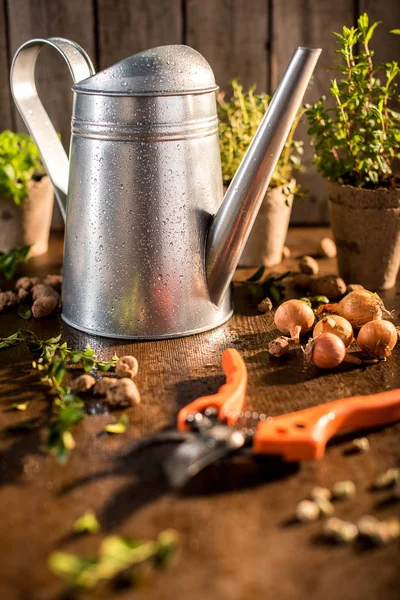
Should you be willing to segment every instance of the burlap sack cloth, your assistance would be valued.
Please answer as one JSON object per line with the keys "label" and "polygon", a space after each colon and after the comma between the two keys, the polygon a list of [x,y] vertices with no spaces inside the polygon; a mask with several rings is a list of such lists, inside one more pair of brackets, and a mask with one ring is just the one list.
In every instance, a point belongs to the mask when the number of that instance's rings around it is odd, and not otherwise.
{"label": "burlap sack cloth", "polygon": [[395,284],[400,264],[400,189],[388,190],[381,188],[374,190],[366,190],[329,182],[328,188],[329,196],[329,210],[334,239],[337,246],[337,256],[339,272],[342,278],[348,283],[358,283],[370,290],[384,290],[392,288]]}
{"label": "burlap sack cloth", "polygon": [[50,226],[52,214],[54,193],[49,177],[45,176],[39,181],[31,180],[28,184],[28,196],[19,207],[12,200],[3,198],[0,194],[0,252],[7,252],[14,248],[32,245],[29,257],[38,256],[47,252]]}

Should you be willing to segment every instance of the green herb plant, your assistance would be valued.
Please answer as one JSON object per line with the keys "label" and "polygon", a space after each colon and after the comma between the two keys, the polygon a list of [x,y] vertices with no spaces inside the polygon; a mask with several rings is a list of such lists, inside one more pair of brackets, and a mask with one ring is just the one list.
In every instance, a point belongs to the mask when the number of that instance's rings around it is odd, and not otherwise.
{"label": "green herb plant", "polygon": [[8,280],[12,279],[15,273],[16,268],[18,264],[23,263],[27,260],[31,246],[28,245],[20,248],[16,248],[6,253],[0,252],[0,269]]}
{"label": "green herb plant", "polygon": [[66,462],[70,452],[76,445],[71,431],[74,425],[83,419],[85,415],[84,402],[77,396],[71,392],[71,388],[63,382],[68,369],[73,366],[80,366],[87,373],[93,369],[105,372],[115,367],[118,358],[115,354],[110,361],[102,361],[97,359],[93,350],[88,344],[83,351],[70,349],[65,342],[61,342],[61,334],[46,340],[39,340],[34,333],[28,330],[21,329],[6,338],[0,338],[0,350],[25,342],[32,353],[39,357],[32,363],[33,367],[39,371],[41,382],[50,389],[52,396],[52,415],[48,428],[48,434],[47,447],[50,453],[54,454],[61,463]]}
{"label": "green herb plant", "polygon": [[92,589],[101,584],[123,581],[127,583],[132,583],[134,573],[147,563],[157,567],[165,567],[176,555],[179,548],[179,540],[176,530],[164,530],[156,540],[145,541],[137,539],[120,537],[115,535],[106,537],[101,544],[98,555],[92,556],[85,556],[61,552],[55,552],[49,556],[48,565],[51,572],[60,577],[65,581],[70,589]]}
{"label": "green herb plant", "polygon": [[[271,100],[271,96],[264,94],[255,94],[255,85],[249,87],[247,91],[243,91],[243,88],[236,79],[231,82],[233,92],[230,100],[225,100],[223,92],[218,95],[219,138],[221,157],[223,180],[225,185],[229,185],[241,162],[248,147],[254,136]],[[270,187],[284,186],[285,195],[289,195],[294,192],[288,186],[295,171],[304,170],[301,161],[303,150],[303,142],[294,139],[294,133],[299,122],[305,111],[301,108],[296,116],[283,150],[271,179]]]}
{"label": "green herb plant", "polygon": [[270,274],[265,275],[266,267],[261,266],[253,275],[246,280],[236,282],[237,285],[245,287],[250,295],[258,299],[262,299],[268,297],[272,300],[273,304],[279,304],[283,297],[285,288],[282,284],[282,281],[291,274],[289,271],[280,275]]}
{"label": "green herb plant", "polygon": [[16,205],[21,205],[23,201],[28,195],[28,182],[35,176],[43,176],[45,173],[37,147],[29,135],[20,133],[15,133],[9,130],[6,130],[0,133],[0,193],[1,195],[14,201]]}
{"label": "green herb plant", "polygon": [[[370,25],[368,15],[365,13],[358,18],[357,27],[343,27],[342,33],[333,33],[338,39],[339,48],[335,53],[340,57],[339,64],[333,68],[339,72],[338,78],[331,81],[330,94],[335,106],[329,106],[324,95],[314,105],[307,105],[307,115],[310,127],[308,131],[315,147],[314,162],[323,176],[331,181],[356,187],[373,189],[380,186],[389,187],[396,184],[392,169],[394,160],[400,158],[400,114],[393,109],[391,103],[399,98],[396,94],[399,71],[399,62],[393,61],[378,65],[374,61],[374,50],[369,46],[379,21]],[[392,30],[392,33],[399,34],[400,30]]]}

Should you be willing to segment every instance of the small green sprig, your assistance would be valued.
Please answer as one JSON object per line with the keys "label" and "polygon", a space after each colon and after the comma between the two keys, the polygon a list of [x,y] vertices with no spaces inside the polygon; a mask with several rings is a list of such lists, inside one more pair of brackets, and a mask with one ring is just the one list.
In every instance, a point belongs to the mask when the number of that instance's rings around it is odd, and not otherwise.
{"label": "small green sprig", "polygon": [[62,552],[55,552],[49,556],[48,565],[52,573],[62,578],[71,589],[92,589],[102,582],[112,582],[122,577],[125,581],[132,580],[132,571],[147,563],[151,563],[154,567],[165,567],[176,554],[179,548],[179,540],[177,532],[173,530],[164,530],[155,541],[145,541],[136,539],[113,536],[106,537],[101,544],[98,555],[89,557]]}
{"label": "small green sprig", "polygon": [[23,247],[14,249],[6,253],[0,252],[0,270],[4,272],[5,278],[9,280],[13,277],[18,264],[24,263],[27,260],[31,246],[28,245]]}
{"label": "small green sprig", "polygon": [[[235,78],[231,83],[232,87],[232,96],[230,100],[225,100],[223,92],[218,95],[219,137],[223,178],[224,184],[228,185],[232,180],[246,152],[271,101],[271,96],[264,94],[255,94],[255,85],[251,86],[244,92],[242,87]],[[303,142],[294,139],[294,134],[305,109],[301,108],[296,116],[283,150],[271,179],[271,187],[284,186],[284,195],[290,195],[294,191],[287,186],[293,176],[294,172],[304,170],[301,161],[303,150]]]}
{"label": "small green sprig", "polygon": [[396,93],[400,70],[398,62],[392,61],[377,66],[373,61],[374,52],[370,47],[370,42],[379,21],[370,25],[368,16],[365,12],[357,21],[357,27],[343,27],[342,33],[333,33],[338,38],[339,48],[336,52],[340,58],[340,63],[333,68],[339,72],[338,78],[331,81],[330,94],[335,106],[327,106],[325,96],[321,97],[314,105],[308,105],[306,112],[310,127],[308,131],[315,147],[314,162],[322,175],[331,181],[356,187],[375,188],[381,186],[390,187],[395,181],[392,168],[394,160],[400,158],[400,114],[392,108],[393,103],[398,97]]}
{"label": "small green sprig", "polygon": [[246,287],[246,288],[251,295],[257,298],[270,298],[274,304],[278,304],[284,296],[285,287],[281,282],[292,273],[288,272],[283,273],[282,275],[271,274],[264,276],[266,268],[267,267],[261,266],[248,280],[236,282],[238,285]]}
{"label": "small green sprig", "polygon": [[71,392],[71,388],[63,383],[67,370],[71,367],[80,365],[86,373],[94,369],[105,372],[115,367],[118,358],[115,354],[110,361],[102,361],[97,359],[89,343],[83,351],[68,348],[67,342],[61,342],[61,334],[46,340],[40,340],[32,331],[21,329],[6,338],[0,338],[0,350],[25,342],[32,353],[39,356],[31,365],[40,372],[40,380],[52,391],[52,416],[48,428],[47,448],[51,454],[55,455],[59,463],[66,463],[70,452],[76,445],[72,433],[73,426],[85,417],[84,402]]}
{"label": "small green sprig", "polygon": [[15,133],[9,130],[6,130],[0,133],[0,194],[7,198],[11,199],[17,205],[21,205],[23,201],[28,195],[28,183],[34,175],[43,176],[45,172],[40,157],[39,152],[32,138],[26,134]]}

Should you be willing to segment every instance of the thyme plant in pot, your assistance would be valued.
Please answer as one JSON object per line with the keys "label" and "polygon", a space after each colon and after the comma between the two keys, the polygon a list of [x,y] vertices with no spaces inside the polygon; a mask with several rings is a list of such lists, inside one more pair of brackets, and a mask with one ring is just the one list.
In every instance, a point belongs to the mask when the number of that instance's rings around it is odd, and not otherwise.
{"label": "thyme plant in pot", "polygon": [[[294,132],[305,110],[301,108],[294,122],[272,178],[267,192],[240,260],[240,266],[255,266],[262,265],[268,267],[278,264],[282,259],[282,251],[287,234],[294,195],[298,190],[294,176],[295,171],[303,170],[301,162],[303,147],[302,142],[294,139]],[[255,86],[250,86],[246,92],[237,80],[232,80],[232,97],[226,101],[223,92],[218,95],[219,136],[223,179],[225,189],[228,187],[269,105],[271,97],[265,94],[255,94]]]}
{"label": "thyme plant in pot", "polygon": [[318,169],[328,181],[330,221],[338,251],[338,264],[340,275],[349,283],[358,283],[369,289],[388,289],[394,286],[400,263],[400,182],[393,173],[394,160],[400,158],[400,114],[393,109],[392,102],[398,99],[396,91],[400,65],[395,61],[376,66],[370,43],[378,23],[369,24],[368,16],[364,13],[357,21],[357,27],[343,27],[342,33],[335,33],[338,39],[340,62],[334,67],[338,72],[338,78],[331,81],[330,92],[332,105],[328,106],[325,96],[307,108],[310,135],[315,146],[314,161]]}
{"label": "thyme plant in pot", "polygon": [[37,148],[30,136],[6,130],[0,133],[0,252],[6,253],[16,248],[31,246],[29,256],[37,256],[43,254],[47,251],[53,204],[53,189],[49,178],[45,173]]}

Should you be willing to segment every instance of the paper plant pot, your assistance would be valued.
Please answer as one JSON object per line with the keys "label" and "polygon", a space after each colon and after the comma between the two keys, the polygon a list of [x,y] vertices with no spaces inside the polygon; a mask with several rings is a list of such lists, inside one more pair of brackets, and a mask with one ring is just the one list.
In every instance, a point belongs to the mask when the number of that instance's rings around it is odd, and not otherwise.
{"label": "paper plant pot", "polygon": [[32,246],[29,256],[38,256],[47,252],[50,227],[52,215],[54,194],[52,185],[48,176],[44,176],[40,181],[28,181],[28,196],[19,207],[12,200],[4,198],[0,195],[0,252],[7,252],[15,248],[28,245]]}
{"label": "paper plant pot", "polygon": [[[268,189],[239,262],[239,266],[258,266],[262,265],[269,267],[279,264],[282,259],[282,251],[286,238],[291,214],[293,199],[293,193],[288,196],[283,193],[282,185],[280,187]],[[287,187],[294,191],[296,182],[293,178]]]}
{"label": "paper plant pot", "polygon": [[383,188],[375,190],[367,190],[328,182],[330,219],[337,250],[338,269],[341,276],[347,283],[358,283],[371,290],[384,290],[392,288],[395,284],[400,264],[400,189],[387,190]]}

